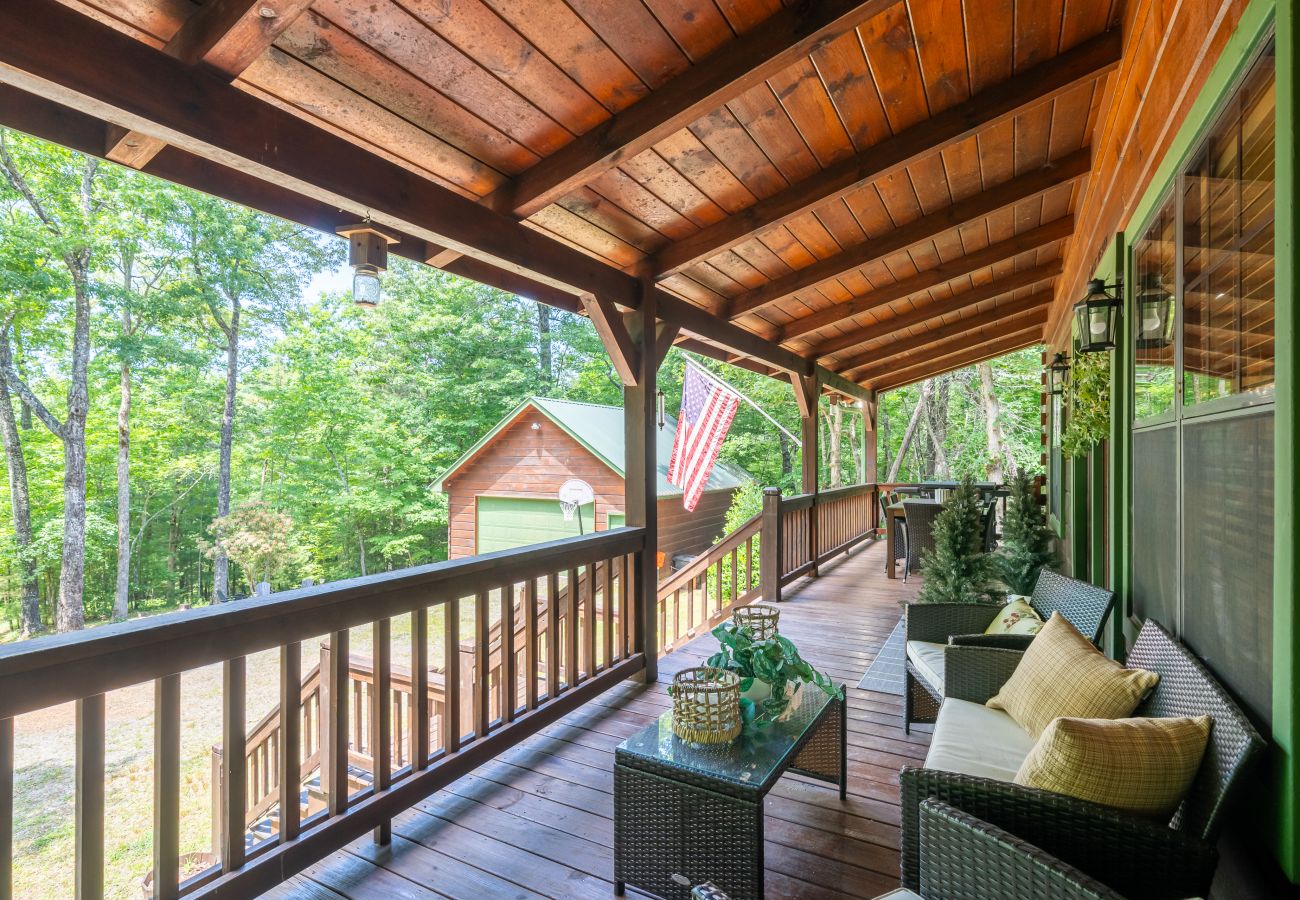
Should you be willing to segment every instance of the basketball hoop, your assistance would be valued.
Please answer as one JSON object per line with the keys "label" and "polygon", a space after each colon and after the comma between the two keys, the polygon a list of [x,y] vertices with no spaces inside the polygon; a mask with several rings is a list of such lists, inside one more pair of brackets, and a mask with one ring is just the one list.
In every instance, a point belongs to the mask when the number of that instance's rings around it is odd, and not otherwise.
{"label": "basketball hoop", "polygon": [[[594,494],[592,487],[586,482],[579,479],[570,479],[561,486],[558,492],[558,497],[563,515],[565,521],[572,521],[581,506],[593,502]],[[579,514],[580,534],[582,530],[582,522]]]}

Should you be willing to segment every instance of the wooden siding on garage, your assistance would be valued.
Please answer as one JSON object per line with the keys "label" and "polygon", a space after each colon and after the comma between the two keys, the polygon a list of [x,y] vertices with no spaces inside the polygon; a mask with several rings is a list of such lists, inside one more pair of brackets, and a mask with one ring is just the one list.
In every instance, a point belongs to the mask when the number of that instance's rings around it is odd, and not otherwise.
{"label": "wooden siding on garage", "polygon": [[725,517],[733,495],[731,490],[704,492],[696,509],[689,513],[683,508],[681,496],[661,497],[658,502],[659,527],[660,531],[659,548],[665,555],[666,566],[660,577],[666,575],[674,554],[686,552],[696,554],[711,546],[723,533],[725,528]]}

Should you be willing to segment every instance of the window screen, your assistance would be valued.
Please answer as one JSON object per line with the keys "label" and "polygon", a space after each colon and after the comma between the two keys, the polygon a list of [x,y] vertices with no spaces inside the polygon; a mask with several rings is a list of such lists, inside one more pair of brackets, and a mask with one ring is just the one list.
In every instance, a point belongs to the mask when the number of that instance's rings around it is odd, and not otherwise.
{"label": "window screen", "polygon": [[1152,618],[1174,631],[1178,629],[1177,614],[1178,596],[1177,427],[1172,425],[1133,432],[1133,464],[1132,524],[1133,530],[1133,613],[1140,619]]}

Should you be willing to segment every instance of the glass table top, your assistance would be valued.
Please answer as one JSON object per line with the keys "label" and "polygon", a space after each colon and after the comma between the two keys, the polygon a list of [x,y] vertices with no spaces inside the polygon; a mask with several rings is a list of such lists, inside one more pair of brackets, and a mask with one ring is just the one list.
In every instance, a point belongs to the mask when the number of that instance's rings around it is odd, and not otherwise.
{"label": "glass table top", "polygon": [[620,744],[617,749],[620,756],[627,755],[653,763],[680,768],[742,788],[763,789],[770,786],[791,761],[792,752],[806,731],[817,721],[833,698],[813,685],[806,685],[795,700],[799,705],[787,720],[762,727],[747,725],[739,737],[730,743],[717,745],[693,745],[677,737],[672,730],[672,712],[666,712],[656,721]]}

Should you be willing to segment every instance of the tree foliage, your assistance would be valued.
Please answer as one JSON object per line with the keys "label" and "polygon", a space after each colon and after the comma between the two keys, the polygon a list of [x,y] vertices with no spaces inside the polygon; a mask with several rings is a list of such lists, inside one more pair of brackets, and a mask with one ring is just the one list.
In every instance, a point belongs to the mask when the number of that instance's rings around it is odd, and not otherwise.
{"label": "tree foliage", "polygon": [[987,600],[993,571],[991,558],[983,549],[983,517],[979,494],[968,476],[954,490],[934,522],[934,549],[925,553],[922,558],[923,583],[917,602],[974,603]]}
{"label": "tree foliage", "polygon": [[1033,477],[1030,473],[1021,471],[1010,481],[1006,515],[1003,522],[1003,542],[995,557],[998,573],[1010,592],[1025,595],[1033,593],[1039,573],[1043,567],[1054,567],[1060,563],[1053,533],[1046,523],[1043,508],[1039,501]]}

